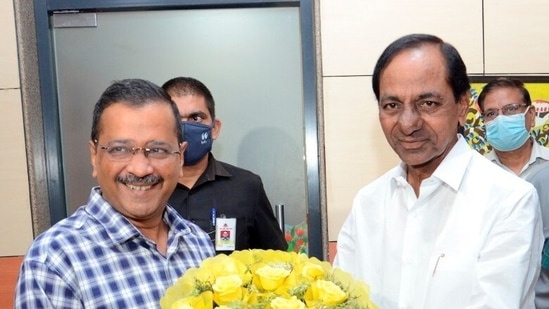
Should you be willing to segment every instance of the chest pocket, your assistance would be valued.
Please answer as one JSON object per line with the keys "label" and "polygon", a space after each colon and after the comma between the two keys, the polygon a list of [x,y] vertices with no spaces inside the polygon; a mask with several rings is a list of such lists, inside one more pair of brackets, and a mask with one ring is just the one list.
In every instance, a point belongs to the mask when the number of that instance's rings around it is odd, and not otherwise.
{"label": "chest pocket", "polygon": [[[425,304],[424,308],[464,308],[470,298],[475,280],[475,265],[476,259],[460,254],[448,253],[443,256],[439,255],[432,257],[432,273],[430,273],[430,279],[425,297]],[[452,302],[448,303],[448,295],[452,295]]]}

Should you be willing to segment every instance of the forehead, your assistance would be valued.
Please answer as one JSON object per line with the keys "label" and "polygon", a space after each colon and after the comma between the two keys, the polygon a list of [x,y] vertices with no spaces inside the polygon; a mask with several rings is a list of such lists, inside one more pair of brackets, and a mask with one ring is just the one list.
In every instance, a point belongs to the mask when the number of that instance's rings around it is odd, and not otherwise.
{"label": "forehead", "polygon": [[122,102],[118,102],[111,105],[104,110],[99,123],[99,138],[110,139],[116,139],[133,140],[137,142],[146,142],[154,140],[174,141],[177,142],[177,129],[176,131],[173,112],[170,106],[164,102],[154,102],[141,106],[130,106]]}
{"label": "forehead", "polygon": [[175,102],[182,117],[187,116],[192,113],[201,112],[211,116],[207,107],[206,99],[200,95],[189,94],[191,95],[185,95],[172,97],[172,100]]}
{"label": "forehead", "polygon": [[484,108],[489,108],[493,106],[499,106],[512,103],[522,103],[523,101],[522,95],[519,89],[510,87],[499,87],[501,88],[496,88],[491,91],[485,96],[484,103]]}
{"label": "forehead", "polygon": [[397,96],[408,95],[420,95],[425,92],[434,93],[439,93],[452,90],[447,81],[447,68],[442,54],[438,46],[430,44],[417,47],[406,49],[398,53],[389,63],[380,76],[380,90],[381,96],[386,95],[393,95]]}

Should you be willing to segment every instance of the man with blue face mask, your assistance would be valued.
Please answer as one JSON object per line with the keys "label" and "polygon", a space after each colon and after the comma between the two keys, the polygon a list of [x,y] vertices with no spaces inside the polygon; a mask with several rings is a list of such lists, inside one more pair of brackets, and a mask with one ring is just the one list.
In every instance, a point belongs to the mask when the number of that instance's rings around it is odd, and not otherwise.
{"label": "man with blue face mask", "polygon": [[[538,191],[544,191],[549,189],[549,172],[543,171],[549,169],[549,149],[538,144],[530,135],[530,131],[535,124],[535,110],[531,103],[530,95],[522,81],[505,78],[498,78],[486,84],[479,96],[478,103],[483,115],[485,123],[487,140],[491,144],[493,151],[487,154],[488,158],[505,169],[528,181],[534,183]],[[539,193],[545,242],[541,273],[536,288],[536,308],[549,308],[549,248],[547,239],[549,238],[549,200],[542,197],[546,196]],[[540,190],[541,185],[545,185],[544,190]],[[543,176],[547,179],[539,179]]]}
{"label": "man with blue face mask", "polygon": [[287,243],[276,219],[259,176],[241,168],[216,160],[211,152],[213,141],[219,137],[222,122],[215,116],[215,104],[212,94],[202,82],[190,77],[175,77],[162,86],[176,104],[179,110],[184,138],[188,145],[184,155],[183,175],[180,179],[168,202],[172,206],[185,218],[195,223],[209,234],[215,245],[217,253],[229,253],[234,250],[253,249],[268,249],[287,250]]}

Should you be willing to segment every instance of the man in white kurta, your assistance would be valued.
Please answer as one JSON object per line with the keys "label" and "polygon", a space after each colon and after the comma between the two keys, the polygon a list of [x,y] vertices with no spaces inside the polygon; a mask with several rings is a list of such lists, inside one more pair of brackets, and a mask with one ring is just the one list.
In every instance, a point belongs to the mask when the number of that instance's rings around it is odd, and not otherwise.
{"label": "man in white kurta", "polygon": [[531,184],[503,170],[470,148],[458,131],[458,124],[463,126],[469,103],[469,82],[464,63],[456,49],[436,36],[425,34],[411,34],[398,39],[387,47],[377,61],[372,78],[373,91],[378,102],[380,125],[391,148],[399,155],[402,163],[359,191],[355,198],[351,212],[339,234],[334,264],[370,285],[372,300],[382,309],[430,309],[469,308],[520,309],[534,308],[534,287],[539,274],[543,240],[538,195]]}
{"label": "man in white kurta", "polygon": [[534,284],[538,277],[541,249],[543,244],[539,211],[536,192],[531,185],[498,167],[471,149],[462,137],[432,175],[422,183],[419,197],[415,196],[414,192],[406,180],[406,172],[402,166],[398,166],[359,191],[354,201],[351,213],[338,236],[338,247],[334,265],[350,272],[370,285],[373,300],[382,309],[401,308],[498,308],[532,308],[534,296]]}

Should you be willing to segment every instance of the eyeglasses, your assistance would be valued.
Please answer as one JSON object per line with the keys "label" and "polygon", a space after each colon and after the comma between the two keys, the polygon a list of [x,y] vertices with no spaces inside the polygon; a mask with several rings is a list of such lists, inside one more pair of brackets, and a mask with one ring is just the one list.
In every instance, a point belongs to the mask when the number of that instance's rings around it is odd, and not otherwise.
{"label": "eyeglasses", "polygon": [[520,109],[527,106],[527,104],[523,103],[511,103],[513,104],[508,104],[504,106],[500,109],[489,109],[485,111],[482,115],[483,115],[485,121],[490,121],[494,119],[499,115],[499,110],[504,115],[514,115],[520,113]]}
{"label": "eyeglasses", "polygon": [[146,158],[159,161],[164,160],[175,154],[181,154],[181,151],[172,151],[167,147],[153,147],[149,148],[141,147],[131,147],[124,145],[120,145],[104,146],[100,145],[95,141],[99,148],[106,151],[108,158],[113,161],[130,161],[133,156],[140,150],[142,150]]}

